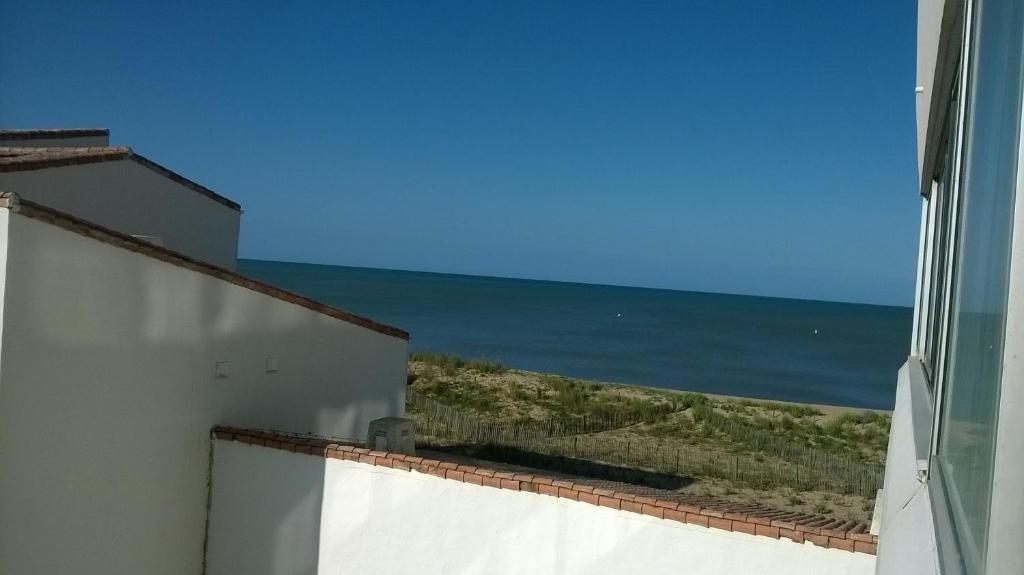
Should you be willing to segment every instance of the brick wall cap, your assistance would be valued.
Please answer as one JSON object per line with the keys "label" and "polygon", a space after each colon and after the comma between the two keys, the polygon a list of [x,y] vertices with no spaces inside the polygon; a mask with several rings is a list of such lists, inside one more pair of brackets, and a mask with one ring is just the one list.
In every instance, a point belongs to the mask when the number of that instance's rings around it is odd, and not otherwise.
{"label": "brick wall cap", "polygon": [[[327,438],[304,437],[273,432],[222,427],[215,427],[211,432],[211,438],[222,441],[236,441],[271,448],[312,453],[323,456],[336,452],[342,454],[346,460],[407,471],[423,472],[446,480],[459,481],[484,487],[536,493],[653,517],[657,519],[688,523],[698,526],[778,539],[782,538],[832,549],[873,554],[877,554],[877,537],[863,532],[867,527],[860,521],[833,519],[817,516],[750,506],[744,508],[756,513],[745,520],[736,519],[745,515],[640,495],[617,492],[605,488],[577,489],[572,486],[587,487],[562,479],[553,479],[525,473],[515,473],[391,453],[343,445]],[[817,529],[814,524],[846,528],[841,534],[831,536],[814,533]],[[698,496],[686,500],[698,501]]]}

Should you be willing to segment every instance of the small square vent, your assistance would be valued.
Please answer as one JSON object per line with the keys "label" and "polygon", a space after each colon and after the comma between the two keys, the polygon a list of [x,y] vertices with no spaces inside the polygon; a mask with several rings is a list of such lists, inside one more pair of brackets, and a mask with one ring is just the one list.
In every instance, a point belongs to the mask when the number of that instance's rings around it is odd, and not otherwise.
{"label": "small square vent", "polygon": [[409,419],[394,417],[385,417],[370,422],[368,431],[367,448],[375,450],[410,455],[415,455],[415,427],[413,422]]}

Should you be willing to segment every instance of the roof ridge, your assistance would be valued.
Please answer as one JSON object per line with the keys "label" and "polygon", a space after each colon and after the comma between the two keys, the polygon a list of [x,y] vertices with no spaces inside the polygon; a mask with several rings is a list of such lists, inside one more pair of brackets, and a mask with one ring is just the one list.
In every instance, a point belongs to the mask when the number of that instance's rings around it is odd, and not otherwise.
{"label": "roof ridge", "polygon": [[110,130],[106,128],[52,128],[48,129],[4,129],[0,130],[0,140],[17,139],[53,139],[98,136],[109,136]]}
{"label": "roof ridge", "polygon": [[334,307],[216,266],[151,243],[25,199],[12,192],[0,192],[0,208],[7,208],[20,215],[62,228],[75,233],[200,273],[309,309],[318,313],[386,335],[406,340],[410,339],[408,332]]}
{"label": "roof ridge", "polygon": [[127,146],[114,146],[110,145],[98,146],[85,146],[51,147],[28,146],[0,146],[0,150],[12,153],[32,153],[53,154],[57,155],[65,153],[84,153],[108,150],[131,151],[131,148]]}

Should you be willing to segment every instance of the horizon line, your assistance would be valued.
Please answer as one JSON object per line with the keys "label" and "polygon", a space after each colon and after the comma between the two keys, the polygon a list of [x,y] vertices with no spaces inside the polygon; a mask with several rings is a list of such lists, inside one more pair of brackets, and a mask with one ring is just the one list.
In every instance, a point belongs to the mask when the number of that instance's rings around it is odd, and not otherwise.
{"label": "horizon line", "polygon": [[518,277],[424,270],[414,270],[326,263],[237,257],[241,260],[326,267],[341,267],[366,270],[424,274],[472,278],[482,278],[529,282],[535,282],[587,286],[607,287],[623,289],[638,289],[708,295],[718,295],[822,303],[852,305],[858,305],[912,310],[914,306],[908,305],[858,302],[777,296],[724,292],[719,292],[662,287],[614,284],[608,283],[592,283],[577,281]]}

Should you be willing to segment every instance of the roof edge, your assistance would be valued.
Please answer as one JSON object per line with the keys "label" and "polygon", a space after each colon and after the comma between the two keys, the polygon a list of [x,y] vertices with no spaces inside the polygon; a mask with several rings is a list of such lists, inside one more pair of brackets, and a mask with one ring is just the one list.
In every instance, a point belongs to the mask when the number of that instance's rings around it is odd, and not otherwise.
{"label": "roof edge", "polygon": [[408,332],[328,305],[241,275],[162,247],[144,241],[25,199],[11,192],[1,192],[0,197],[0,208],[6,208],[15,213],[45,223],[121,248],[154,258],[195,272],[214,277],[233,284],[334,318],[385,335],[408,341],[410,337]]}
{"label": "roof edge", "polygon": [[62,129],[58,128],[56,129],[20,129],[0,130],[0,141],[13,140],[48,139],[59,139],[83,137],[96,137],[100,136],[109,137],[110,130],[106,128],[74,128]]}
{"label": "roof edge", "polygon": [[133,151],[128,158],[137,163],[203,195],[219,203],[236,211],[241,211],[241,205],[213,191],[208,188],[181,175]]}
{"label": "roof edge", "polygon": [[[241,205],[202,185],[179,174],[135,152],[130,147],[116,146],[105,146],[94,148],[39,148],[39,154],[24,153],[25,159],[0,166],[0,172],[20,172],[67,166],[126,160],[131,160],[218,203],[236,211],[241,211]],[[27,150],[32,148],[24,146],[9,149]]]}
{"label": "roof edge", "polygon": [[[0,163],[0,172],[13,172],[30,171],[51,168],[104,162],[126,160],[132,157],[132,151],[126,147],[113,147],[107,146],[95,148],[35,148],[19,146],[21,147],[0,147],[0,150],[15,150],[19,152],[16,156],[3,156],[4,163]],[[33,152],[28,150],[38,150]]]}

